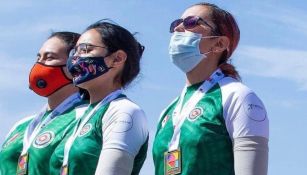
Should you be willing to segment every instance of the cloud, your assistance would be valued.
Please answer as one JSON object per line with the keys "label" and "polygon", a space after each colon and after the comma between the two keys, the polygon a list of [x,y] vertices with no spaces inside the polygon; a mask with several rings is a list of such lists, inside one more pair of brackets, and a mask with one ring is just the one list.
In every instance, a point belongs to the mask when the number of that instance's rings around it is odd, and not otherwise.
{"label": "cloud", "polygon": [[284,78],[296,82],[299,86],[300,90],[307,90],[307,51],[297,50],[289,50],[278,48],[267,48],[255,46],[242,46],[238,51],[237,55],[240,59],[237,59],[240,68],[243,73],[249,74],[266,77],[280,78]]}
{"label": "cloud", "polygon": [[263,17],[265,20],[269,20],[278,24],[279,24],[288,29],[291,29],[302,33],[303,34],[307,35],[307,22],[306,24],[307,18],[307,14],[305,10],[288,6],[285,4],[281,4],[278,6],[272,3],[264,3],[260,6],[262,6],[262,8],[254,8],[248,13],[255,15],[259,17]]}

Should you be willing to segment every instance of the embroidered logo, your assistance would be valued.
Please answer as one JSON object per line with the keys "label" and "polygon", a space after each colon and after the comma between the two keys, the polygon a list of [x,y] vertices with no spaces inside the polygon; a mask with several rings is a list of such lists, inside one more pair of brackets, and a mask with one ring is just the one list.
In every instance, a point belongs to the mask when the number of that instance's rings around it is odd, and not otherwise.
{"label": "embroidered logo", "polygon": [[88,133],[91,129],[92,128],[92,124],[88,123],[89,124],[84,125],[79,134],[78,137],[81,137]]}
{"label": "embroidered logo", "polygon": [[47,131],[43,133],[36,137],[35,142],[34,140],[33,146],[37,148],[43,148],[48,146],[53,140],[55,136],[53,132],[51,131]]}
{"label": "embroidered logo", "polygon": [[3,148],[7,147],[7,146],[16,140],[20,134],[18,133],[14,134],[3,146]]}
{"label": "embroidered logo", "polygon": [[203,109],[199,107],[197,107],[193,109],[190,113],[188,117],[188,120],[192,122],[194,122],[197,118],[203,114]]}

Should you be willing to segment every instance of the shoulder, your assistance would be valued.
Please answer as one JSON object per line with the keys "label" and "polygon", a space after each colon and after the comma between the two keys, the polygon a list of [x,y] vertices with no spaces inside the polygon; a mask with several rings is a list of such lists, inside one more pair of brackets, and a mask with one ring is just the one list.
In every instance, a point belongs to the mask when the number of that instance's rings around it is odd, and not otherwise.
{"label": "shoulder", "polygon": [[129,99],[125,97],[114,100],[114,101],[111,102],[102,120],[104,126],[113,125],[115,125],[117,129],[139,128],[145,132],[148,130],[147,121],[146,115],[145,114],[143,110],[136,104]]}
{"label": "shoulder", "polygon": [[28,116],[16,122],[10,130],[6,137],[6,138],[10,136],[10,134],[20,126],[24,124],[28,123],[37,115],[30,115],[32,116]]}
{"label": "shoulder", "polygon": [[134,156],[137,154],[141,147],[146,141],[149,134],[147,120],[144,111],[137,105],[133,102],[127,98],[120,98],[111,102],[107,110],[102,119],[103,146],[103,149],[117,149],[124,150]]}
{"label": "shoulder", "polygon": [[129,99],[125,97],[114,100],[114,101],[111,102],[107,111],[107,113],[112,114],[117,114],[124,113],[128,114],[132,116],[137,115],[141,117],[145,117],[145,113],[144,112],[137,104],[133,102]]}
{"label": "shoulder", "polygon": [[264,105],[260,98],[256,94],[256,93],[246,86],[240,82],[230,77],[226,77],[219,82],[221,90],[222,95],[223,115],[225,120],[226,126],[230,134],[233,138],[245,136],[260,136],[268,138],[269,132],[269,123],[266,110]]}
{"label": "shoulder", "polygon": [[224,98],[228,98],[241,99],[248,95],[248,94],[253,93],[253,91],[241,82],[237,80],[230,77],[226,77],[219,81],[219,84],[222,92],[222,94]]}
{"label": "shoulder", "polygon": [[257,97],[256,93],[239,81],[236,80],[230,77],[224,77],[226,78],[222,79],[219,83],[222,95],[222,99],[223,107],[226,108],[233,106],[235,106],[239,107],[243,105],[243,107],[255,106],[263,109],[263,112],[265,112],[264,106],[262,102],[258,96]]}

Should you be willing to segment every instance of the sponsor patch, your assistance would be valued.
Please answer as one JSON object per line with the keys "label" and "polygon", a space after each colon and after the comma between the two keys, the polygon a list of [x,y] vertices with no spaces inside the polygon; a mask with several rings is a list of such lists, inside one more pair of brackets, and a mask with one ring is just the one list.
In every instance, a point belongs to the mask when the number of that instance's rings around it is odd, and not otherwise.
{"label": "sponsor patch", "polygon": [[120,133],[129,131],[132,127],[133,125],[133,121],[130,115],[128,114],[123,114],[123,115],[117,118],[111,125],[113,125],[112,133],[113,132]]}
{"label": "sponsor patch", "polygon": [[92,124],[88,123],[89,124],[84,125],[79,134],[78,137],[81,137],[87,134],[92,128]]}
{"label": "sponsor patch", "polygon": [[260,100],[255,94],[251,93],[252,94],[248,94],[244,100],[243,105],[244,110],[246,115],[251,119],[255,121],[256,121],[260,122],[265,120],[266,118],[266,111],[264,107],[264,106]]}
{"label": "sponsor patch", "polygon": [[3,146],[3,148],[7,147],[9,145],[17,139],[20,134],[18,133],[14,134]]}
{"label": "sponsor patch", "polygon": [[53,132],[51,131],[46,131],[36,137],[35,141],[33,142],[33,146],[37,148],[43,148],[48,146],[53,140],[55,136]]}
{"label": "sponsor patch", "polygon": [[188,117],[188,120],[193,122],[194,121],[200,116],[203,114],[203,109],[199,107],[195,107],[190,113]]}

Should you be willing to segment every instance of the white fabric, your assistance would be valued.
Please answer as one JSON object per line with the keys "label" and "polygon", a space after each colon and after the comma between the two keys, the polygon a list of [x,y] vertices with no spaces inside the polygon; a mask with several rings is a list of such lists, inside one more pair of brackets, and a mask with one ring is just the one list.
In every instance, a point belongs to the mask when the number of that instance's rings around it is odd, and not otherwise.
{"label": "white fabric", "polygon": [[267,175],[268,165],[268,139],[264,138],[265,137],[254,136],[251,136],[247,137],[235,138],[233,143],[234,157],[235,174],[238,175]]}
{"label": "white fabric", "polygon": [[106,149],[101,152],[101,156],[102,155],[99,159],[99,160],[95,174],[96,175],[130,175],[132,171],[134,159],[135,158],[125,151],[121,150],[113,149]]}
{"label": "white fabric", "polygon": [[232,139],[249,136],[260,136],[269,139],[269,122],[266,110],[262,102],[256,95],[256,94],[247,87],[240,82],[230,77],[226,77],[220,81],[219,84],[221,88],[222,95],[223,113],[227,129],[229,134]]}
{"label": "white fabric", "polygon": [[[130,154],[133,158],[136,156],[140,149],[147,139],[149,133],[148,132],[147,120],[144,113],[141,108],[126,98],[120,98],[115,100],[111,103],[102,120],[103,145],[102,152],[107,149],[114,149],[123,150]],[[105,155],[101,154],[102,158]]]}
{"label": "white fabric", "polygon": [[219,68],[210,76],[209,80],[204,81],[200,87],[193,94],[185,104],[183,104],[184,98],[186,94],[187,88],[187,86],[185,86],[182,92],[179,100],[173,112],[172,119],[173,117],[173,126],[174,130],[172,138],[169,144],[169,151],[175,150],[178,149],[179,145],[181,131],[181,127],[183,124],[186,118],[193,109],[195,106],[207,92],[208,91],[220,80],[224,77],[224,75]]}
{"label": "white fabric", "polygon": [[[122,94],[122,90],[120,89],[118,89],[112,92],[103,99],[87,114],[83,117],[80,123],[75,128],[72,135],[68,138],[65,144],[64,153],[64,155],[62,167],[63,167],[67,166],[69,157],[69,153],[74,141],[80,133],[83,127],[93,115],[99,108],[108,103],[113,101],[115,99],[120,95]],[[76,111],[79,113],[83,111],[84,113],[85,111],[86,110],[82,110],[80,111]],[[82,112],[81,114],[77,114],[79,115],[83,115]]]}

